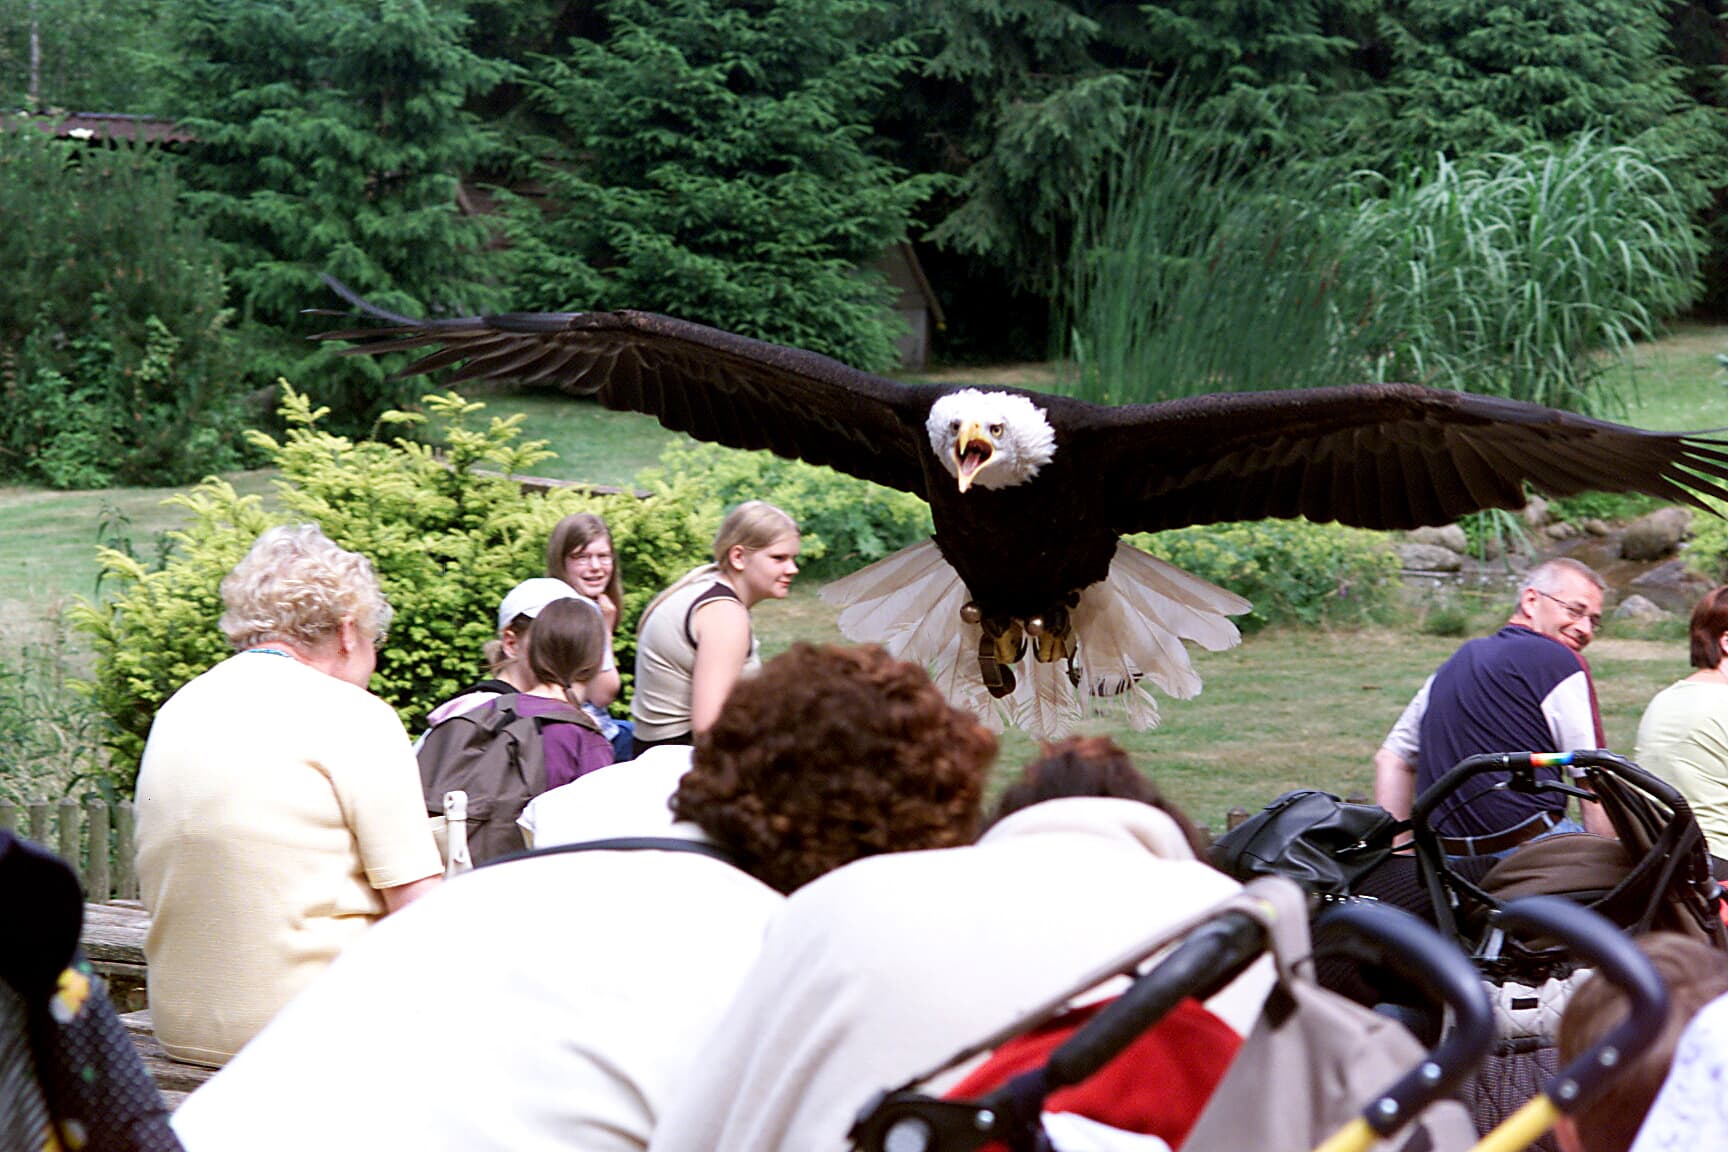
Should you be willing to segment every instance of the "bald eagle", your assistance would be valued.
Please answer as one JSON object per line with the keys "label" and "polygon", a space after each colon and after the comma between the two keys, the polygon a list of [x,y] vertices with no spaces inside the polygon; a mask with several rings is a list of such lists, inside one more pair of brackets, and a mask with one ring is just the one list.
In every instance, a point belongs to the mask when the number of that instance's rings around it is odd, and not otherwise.
{"label": "bald eagle", "polygon": [[950,699],[998,725],[1004,720],[1045,739],[1060,736],[1089,711],[1117,705],[1134,728],[1157,723],[1157,706],[1145,683],[1184,699],[1201,689],[1184,641],[1219,651],[1240,640],[1232,617],[1249,603],[1120,541],[1127,534],[1273,516],[1391,530],[1446,523],[1479,509],[1522,507],[1527,484],[1557,496],[1592,490],[1638,491],[1704,508],[1703,497],[1728,498],[1728,441],[1702,434],[1651,433],[1520,402],[1398,384],[1200,396],[1157,404],[1110,407],[1011,388],[905,384],[858,371],[825,357],[646,312],[526,313],[422,321],[386,312],[332,283],[341,296],[382,326],[320,334],[364,355],[433,348],[397,374],[407,376],[455,366],[452,380],[499,379],[551,384],[614,409],[648,413],[670,429],[738,449],[765,449],[915,494],[930,504],[935,536],[823,588],[846,634],[927,666]]}

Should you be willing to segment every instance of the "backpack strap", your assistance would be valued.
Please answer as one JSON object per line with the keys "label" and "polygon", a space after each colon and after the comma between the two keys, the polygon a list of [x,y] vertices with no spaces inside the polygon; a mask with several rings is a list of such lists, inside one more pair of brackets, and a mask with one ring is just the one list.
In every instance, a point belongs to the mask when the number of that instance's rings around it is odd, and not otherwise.
{"label": "backpack strap", "polygon": [[714,859],[744,871],[732,854],[712,843],[675,837],[634,836],[609,838],[558,845],[512,853],[489,860],[477,867],[487,867],[514,861],[575,852],[651,850],[693,853]]}
{"label": "backpack strap", "polygon": [[584,711],[572,707],[565,703],[548,712],[525,713],[518,710],[517,701],[527,694],[514,691],[496,697],[491,703],[495,713],[508,713],[512,721],[517,718],[533,720],[537,730],[545,723],[564,723],[575,724],[599,733],[600,729],[598,723]]}

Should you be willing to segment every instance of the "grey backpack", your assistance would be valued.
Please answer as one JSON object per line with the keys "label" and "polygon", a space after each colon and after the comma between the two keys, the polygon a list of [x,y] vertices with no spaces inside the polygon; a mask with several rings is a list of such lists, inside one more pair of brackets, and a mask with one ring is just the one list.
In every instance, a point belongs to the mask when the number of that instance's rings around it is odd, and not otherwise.
{"label": "grey backpack", "polygon": [[474,864],[524,849],[525,843],[516,821],[531,798],[546,790],[544,728],[556,724],[573,724],[598,732],[595,722],[582,712],[565,706],[533,717],[516,712],[517,693],[509,693],[442,721],[428,731],[417,753],[428,815],[443,815],[445,794],[456,789],[467,793],[467,843]]}

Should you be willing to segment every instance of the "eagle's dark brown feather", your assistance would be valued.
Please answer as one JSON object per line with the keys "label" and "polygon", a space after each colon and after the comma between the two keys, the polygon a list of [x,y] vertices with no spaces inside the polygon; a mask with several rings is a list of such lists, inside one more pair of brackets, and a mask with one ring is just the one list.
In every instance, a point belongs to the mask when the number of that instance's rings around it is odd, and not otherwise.
{"label": "eagle's dark brown feather", "polygon": [[1298,516],[1384,530],[1443,523],[1483,508],[1522,505],[1526,484],[1555,496],[1592,489],[1638,491],[1703,507],[1703,497],[1728,498],[1728,443],[1705,435],[1652,433],[1509,400],[1395,384],[1276,392],[1215,394],[1154,405],[1102,407],[1059,396],[1027,393],[1056,430],[1056,454],[1035,479],[1016,487],[961,495],[933,456],[924,422],[935,399],[952,388],[903,384],[852,369],[827,358],[644,312],[520,314],[418,322],[379,311],[339,289],[382,327],[326,333],[324,339],[354,341],[353,354],[429,350],[397,375],[457,367],[456,379],[509,378],[549,383],[616,409],[650,413],[668,428],[732,447],[770,450],[920,495],[933,505],[939,546],[983,606],[1030,615],[1062,595],[1102,579],[1117,535],[1234,520]]}
{"label": "eagle's dark brown feather", "polygon": [[[1332,520],[1367,528],[1407,528],[1450,521],[1485,507],[1516,507],[1524,503],[1524,484],[1555,496],[1590,490],[1640,491],[1702,507],[1701,496],[1728,497],[1722,442],[1705,434],[1653,433],[1505,399],[1391,384],[1284,392],[1224,393],[1156,405],[1100,410],[1084,439],[1089,457],[1111,468],[1119,531],[1148,531],[1217,521],[1289,515],[1292,491],[1301,494],[1294,507],[1313,520]],[[1226,515],[1218,497],[1222,489],[1233,492]]]}
{"label": "eagle's dark brown feather", "polygon": [[[648,413],[671,429],[737,448],[760,449],[822,465],[925,497],[923,413],[941,389],[901,384],[854,370],[827,358],[648,313],[617,313],[520,314],[428,321],[407,326],[385,313],[392,326],[322,333],[318,339],[353,342],[345,354],[377,354],[434,349],[396,372],[401,378],[457,366],[453,383],[485,378],[555,385],[574,395],[593,396],[607,408]],[[370,307],[344,291],[350,300],[370,312]]]}

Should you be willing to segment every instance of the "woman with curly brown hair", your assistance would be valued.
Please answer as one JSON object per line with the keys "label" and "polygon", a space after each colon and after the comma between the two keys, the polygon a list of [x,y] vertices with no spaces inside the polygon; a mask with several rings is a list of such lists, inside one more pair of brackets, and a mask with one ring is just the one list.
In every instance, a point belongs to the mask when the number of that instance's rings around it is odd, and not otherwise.
{"label": "woman with curly brown hair", "polygon": [[[949,707],[921,669],[872,650],[798,645],[737,686],[713,728],[700,739],[687,775],[688,747],[659,747],[636,761],[602,768],[537,798],[536,806],[568,798],[586,842],[489,864],[448,883],[382,932],[364,937],[216,1077],[188,1099],[173,1119],[177,1133],[190,1150],[388,1147],[631,1152],[645,1148],[661,1114],[682,1089],[699,1049],[762,944],[765,927],[787,892],[844,863],[883,853],[960,844],[971,838],[995,741],[969,715]],[[461,1064],[461,1091],[451,1091],[450,1015],[426,1008],[452,999],[465,994],[460,1050],[485,1056]],[[551,829],[578,826],[546,812],[536,845],[554,844]]]}
{"label": "woman with curly brown hair", "polygon": [[[657,1128],[652,1152],[792,1152],[843,1147],[859,1107],[874,1092],[909,1080],[1134,947],[1231,896],[1241,886],[1197,859],[1182,823],[1146,798],[1119,768],[1127,761],[1109,741],[1084,741],[1048,750],[1054,792],[1007,814],[971,846],[863,858],[798,888],[770,924],[761,953],[693,1066],[692,1076]],[[1272,977],[1263,961],[1204,1003],[1208,1028],[1216,1037],[1243,1036],[1257,1017]],[[1073,795],[1101,782],[1111,795]]]}
{"label": "woman with curly brown hair", "polygon": [[919,667],[892,659],[879,648],[818,647],[800,642],[735,688],[713,727],[697,738],[692,768],[673,799],[674,815],[702,826],[747,870],[785,894],[847,861],[912,847],[934,848],[969,843],[975,834],[984,770],[994,755],[995,739],[966,714],[951,707]]}

